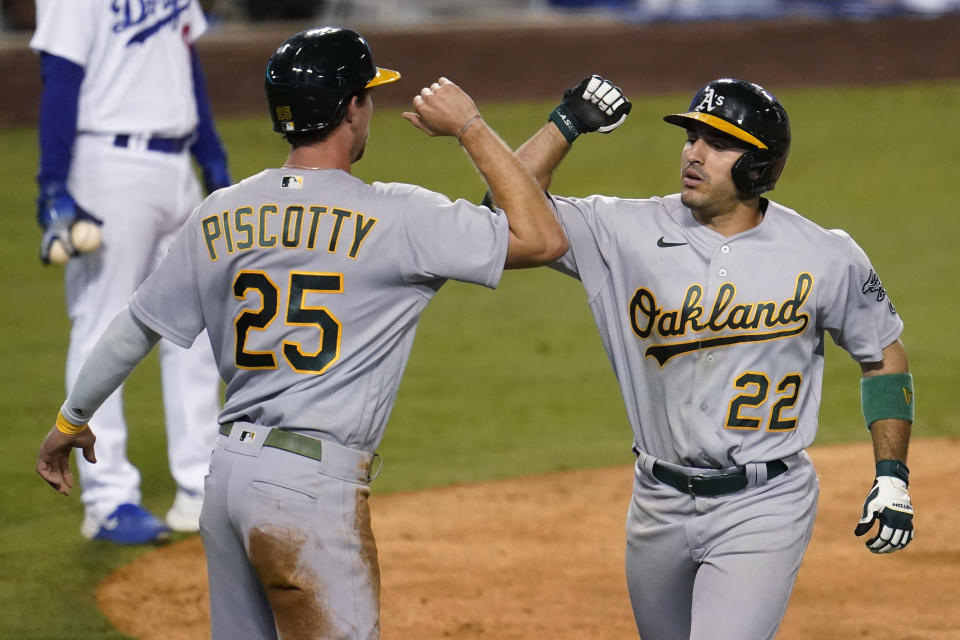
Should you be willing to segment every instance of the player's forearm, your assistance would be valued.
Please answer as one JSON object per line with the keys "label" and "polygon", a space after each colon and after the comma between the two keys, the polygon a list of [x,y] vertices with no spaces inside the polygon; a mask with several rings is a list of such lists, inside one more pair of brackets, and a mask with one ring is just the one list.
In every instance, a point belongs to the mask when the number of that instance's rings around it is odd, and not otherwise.
{"label": "player's forearm", "polygon": [[[869,426],[873,443],[875,461],[893,459],[906,463],[912,424],[909,420],[894,418],[886,418],[873,421]],[[881,362],[861,364],[864,378],[896,374],[908,374],[909,368],[907,354],[902,342],[898,339],[883,349]],[[908,394],[909,398],[904,398],[906,404],[912,406],[913,400],[912,386],[909,390],[895,389],[897,403],[901,401],[900,394]]]}
{"label": "player's forearm", "polygon": [[907,459],[909,441],[911,433],[911,423],[903,420],[892,419],[876,420],[871,427],[871,432],[875,461],[886,460],[897,460],[906,463]]}
{"label": "player's forearm", "polygon": [[552,182],[553,174],[572,146],[564,137],[556,126],[552,122],[548,122],[516,151],[516,156],[520,161],[533,175],[540,185],[542,189],[547,190]]}
{"label": "player's forearm", "polygon": [[511,235],[507,256],[506,265],[511,268],[542,265],[555,260],[567,251],[567,239],[543,191],[505,143],[482,120],[478,121],[461,136],[461,143],[470,155],[489,187],[495,200],[508,216]]}
{"label": "player's forearm", "polygon": [[114,319],[103,334],[82,366],[76,381],[61,409],[63,415],[71,424],[80,425],[87,423],[100,405],[117,389],[136,366],[150,351],[161,337],[137,321],[126,306]]}

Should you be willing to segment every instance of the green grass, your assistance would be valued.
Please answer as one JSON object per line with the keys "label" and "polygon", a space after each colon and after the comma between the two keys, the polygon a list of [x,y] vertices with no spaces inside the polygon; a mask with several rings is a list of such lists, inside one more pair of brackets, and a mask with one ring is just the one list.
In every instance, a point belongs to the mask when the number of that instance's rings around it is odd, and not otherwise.
{"label": "green grass", "polygon": [[[378,493],[566,469],[630,463],[631,438],[618,392],[578,282],[545,269],[507,273],[497,292],[450,282],[426,311],[383,447],[384,472],[373,486]],[[960,138],[951,124],[960,106],[960,82],[888,88],[786,91],[779,95],[791,114],[795,141],[776,199],[825,226],[845,228],[866,249],[908,326],[904,335],[919,393],[916,437],[960,435],[947,402],[959,376],[960,350],[938,330],[952,327],[960,311],[951,275],[960,223],[950,192],[960,160]],[[0,471],[0,638],[121,638],[95,610],[95,584],[143,550],[86,543],[78,535],[82,511],[77,495],[64,500],[33,474],[36,449],[63,398],[63,363],[68,329],[59,267],[42,268],[35,257],[39,233],[33,218],[36,139],[33,130],[0,131],[0,200],[8,207],[6,233],[0,240],[6,273],[1,298],[8,301],[0,343],[5,367],[0,402],[5,411],[4,461]],[[553,191],[567,195],[598,193],[636,197],[676,191],[682,133],[658,118],[687,104],[688,95],[637,99],[630,120],[611,136],[590,135],[579,140],[557,175]],[[484,187],[455,141],[427,138],[400,119],[398,108],[377,111],[370,147],[354,171],[362,179],[418,183],[453,196],[478,200]],[[132,432],[130,456],[143,473],[144,504],[162,514],[173,498],[173,485],[167,470],[156,359],[151,357],[132,375],[126,399]],[[856,364],[832,345],[828,354],[818,443],[868,441],[859,416]],[[286,149],[261,118],[220,122],[236,178],[282,162]],[[481,104],[485,117],[514,146],[540,127],[553,103],[516,105]]]}

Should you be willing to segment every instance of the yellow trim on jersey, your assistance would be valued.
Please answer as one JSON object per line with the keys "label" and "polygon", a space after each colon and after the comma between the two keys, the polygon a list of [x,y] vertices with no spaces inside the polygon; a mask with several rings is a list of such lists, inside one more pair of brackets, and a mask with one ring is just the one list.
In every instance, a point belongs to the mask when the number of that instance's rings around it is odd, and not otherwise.
{"label": "yellow trim on jersey", "polygon": [[797,403],[803,381],[802,373],[798,372],[786,374],[776,388],[777,394],[784,394],[789,386],[793,386],[793,395],[781,395],[771,408],[767,428],[768,432],[779,433],[796,430],[798,421],[797,417],[784,418],[780,415],[782,411],[793,409]]}
{"label": "yellow trim on jersey", "polygon": [[751,134],[731,123],[716,116],[707,113],[699,112],[686,112],[688,113],[674,114],[679,117],[687,118],[699,121],[723,132],[733,136],[738,139],[749,143],[761,149],[768,149],[767,145]]}
{"label": "yellow trim on jersey", "polygon": [[366,84],[364,88],[370,88],[384,84],[390,83],[400,79],[401,75],[398,71],[377,67],[376,75]]}
{"label": "yellow trim on jersey", "polygon": [[366,218],[366,222],[363,214],[356,211],[355,218],[355,227],[354,240],[350,250],[347,256],[355,260],[363,242],[378,220],[372,217]]}
{"label": "yellow trim on jersey", "polygon": [[[269,356],[271,365],[248,366],[235,362],[236,368],[246,370],[270,370],[277,369],[277,359],[274,351],[250,351],[245,348],[250,330],[264,331],[273,323],[277,316],[280,301],[279,294],[279,289],[266,271],[250,269],[252,270],[241,270],[235,275],[232,287],[235,287],[238,280],[243,274],[253,274],[262,275],[270,285],[277,300],[270,313],[272,314],[267,322],[262,326],[250,325],[244,332],[240,351],[247,356]],[[238,321],[246,315],[256,316],[267,309],[266,304],[267,302],[262,289],[255,286],[250,286],[243,289],[242,295],[233,294],[236,300],[246,301],[248,292],[254,289],[260,296],[260,307],[255,310],[244,308],[238,313],[233,322],[234,332],[234,354],[237,354],[237,347],[240,340]]]}
{"label": "yellow trim on jersey", "polygon": [[[751,408],[759,408],[766,400],[769,391],[770,379],[765,373],[756,371],[746,371],[733,382],[733,388],[745,391],[732,398],[728,405],[727,416],[724,427],[733,430],[760,430],[763,419],[752,416],[740,416],[740,407],[744,405]],[[751,386],[757,387],[751,396]],[[738,424],[731,424],[735,420]]]}
{"label": "yellow trim on jersey", "polygon": [[[339,294],[344,292],[342,273],[292,271],[289,275],[288,288],[288,309],[295,309],[305,311],[317,311],[322,312],[326,319],[336,325],[336,340],[333,354],[329,361],[319,369],[308,369],[297,367],[287,352],[288,347],[294,349],[297,355],[303,358],[314,358],[324,352],[325,348],[324,343],[325,333],[327,329],[317,322],[297,322],[285,318],[284,323],[287,326],[316,327],[320,332],[317,351],[310,353],[303,353],[304,344],[286,340],[282,341],[282,351],[287,362],[293,370],[299,373],[320,375],[326,371],[340,358],[342,331],[343,326],[339,319],[325,306],[313,307],[303,304],[307,293]],[[300,290],[300,298],[294,302],[292,297],[294,293],[293,278],[298,276],[317,276],[334,278],[337,282],[337,288],[305,288]]]}

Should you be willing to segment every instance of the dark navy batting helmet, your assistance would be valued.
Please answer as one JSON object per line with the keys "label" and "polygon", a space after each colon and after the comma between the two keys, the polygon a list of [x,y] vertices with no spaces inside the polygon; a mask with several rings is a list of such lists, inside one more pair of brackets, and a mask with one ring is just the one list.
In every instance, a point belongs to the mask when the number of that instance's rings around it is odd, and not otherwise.
{"label": "dark navy batting helmet", "polygon": [[265,79],[265,88],[274,130],[281,133],[318,132],[335,127],[341,120],[351,97],[364,89],[395,81],[400,78],[399,72],[375,67],[369,45],[360,34],[348,28],[332,27],[317,27],[293,35],[278,48],[267,63]]}
{"label": "dark navy batting helmet", "polygon": [[791,136],[787,113],[774,96],[758,85],[724,77],[707,83],[695,95],[688,112],[664,116],[666,122],[687,128],[698,121],[746,144],[749,149],[732,167],[733,182],[739,191],[753,196],[773,189],[785,165],[789,151]]}

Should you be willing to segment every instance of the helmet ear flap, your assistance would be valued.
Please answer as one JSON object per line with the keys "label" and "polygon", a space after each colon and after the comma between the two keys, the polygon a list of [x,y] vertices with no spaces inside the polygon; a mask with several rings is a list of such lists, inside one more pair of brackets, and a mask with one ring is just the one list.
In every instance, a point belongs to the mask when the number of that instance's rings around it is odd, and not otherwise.
{"label": "helmet ear flap", "polygon": [[786,163],[786,157],[777,155],[766,149],[753,149],[744,153],[734,164],[731,170],[733,181],[738,191],[751,195],[757,195],[773,189]]}
{"label": "helmet ear flap", "polygon": [[731,173],[734,184],[738,191],[742,193],[753,194],[754,180],[751,178],[752,166],[754,164],[753,151],[747,151],[736,161],[731,169]]}

